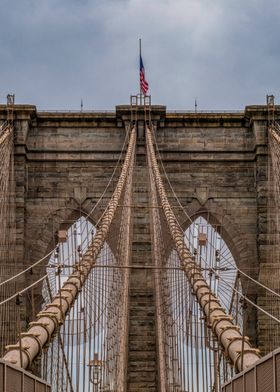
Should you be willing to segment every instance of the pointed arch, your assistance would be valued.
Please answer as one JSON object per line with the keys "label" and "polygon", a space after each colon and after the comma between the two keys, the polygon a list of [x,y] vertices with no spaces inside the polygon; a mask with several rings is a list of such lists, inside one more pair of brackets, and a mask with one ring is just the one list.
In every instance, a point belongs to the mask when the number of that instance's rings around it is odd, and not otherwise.
{"label": "pointed arch", "polygon": [[[38,230],[30,230],[31,234],[29,237],[27,229],[27,237],[26,239],[29,245],[26,256],[26,261],[30,263],[40,259],[50,252],[54,248],[58,238],[58,230],[67,230],[78,218],[82,216],[86,217],[93,226],[96,226],[102,214],[101,208],[97,207],[92,211],[92,204],[89,202],[84,203],[83,207],[81,208],[72,200],[64,206],[58,206],[49,211],[49,213],[42,217],[42,223]],[[113,252],[115,251],[115,245],[109,236],[108,241]],[[30,218],[30,222],[27,222],[27,227],[32,224],[32,215]]]}
{"label": "pointed arch", "polygon": [[[204,217],[212,226],[222,227],[222,237],[232,254],[236,264],[239,269],[244,271],[257,280],[259,269],[257,247],[257,238],[249,224],[245,225],[239,223],[232,212],[234,208],[227,208],[223,203],[213,199],[209,199],[203,207],[196,199],[191,202],[186,210],[189,217],[186,215],[181,217],[180,222],[181,226],[185,231],[198,216]],[[256,310],[252,305],[248,305],[246,312],[245,332],[250,338],[253,344],[257,345],[257,314]],[[255,303],[258,295],[256,287],[252,282],[242,276],[241,278],[243,293]],[[244,227],[248,227],[248,232],[243,231]]]}
{"label": "pointed arch", "polygon": [[182,217],[180,222],[184,232],[197,217],[201,216],[209,222],[213,226],[217,228],[232,254],[238,268],[251,273],[253,277],[257,277],[258,271],[258,259],[255,244],[252,248],[252,242],[247,234],[242,229],[241,225],[236,220],[234,216],[221,204],[214,200],[210,200],[202,207],[199,202],[195,199],[187,209],[190,219],[186,216]]}

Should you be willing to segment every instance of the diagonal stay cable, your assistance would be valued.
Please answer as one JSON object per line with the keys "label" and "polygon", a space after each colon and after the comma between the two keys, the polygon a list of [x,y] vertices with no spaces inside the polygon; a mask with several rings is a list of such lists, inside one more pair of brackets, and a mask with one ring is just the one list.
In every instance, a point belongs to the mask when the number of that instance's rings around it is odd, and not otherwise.
{"label": "diagonal stay cable", "polygon": [[84,255],[76,271],[72,273],[64,283],[59,293],[54,298],[50,304],[46,306],[45,310],[38,313],[36,321],[29,323],[29,327],[26,333],[20,333],[19,342],[15,345],[7,346],[7,352],[4,357],[4,360],[22,368],[26,368],[30,366],[35,358],[41,353],[44,346],[50,342],[59,325],[63,323],[66,315],[75,301],[78,293],[85,282],[92,268],[96,265],[96,261],[106,239],[113,219],[115,215],[122,193],[127,183],[127,179],[130,168],[134,162],[136,139],[136,131],[134,127],[131,132],[127,151],[121,173],[114,192],[109,202],[102,219],[99,227],[87,251]]}
{"label": "diagonal stay cable", "polygon": [[173,239],[181,262],[181,266],[184,271],[200,305],[211,326],[212,331],[215,335],[236,369],[240,371],[254,364],[259,358],[258,350],[253,348],[247,340],[245,342],[237,327],[232,321],[232,317],[226,313],[222,307],[218,298],[211,290],[202,274],[201,270],[197,263],[193,260],[192,256],[184,241],[184,236],[171,207],[169,203],[161,177],[154,149],[151,129],[147,126],[146,131],[146,141],[149,164],[153,169],[156,186],[160,201],[163,208],[167,224],[171,235]]}

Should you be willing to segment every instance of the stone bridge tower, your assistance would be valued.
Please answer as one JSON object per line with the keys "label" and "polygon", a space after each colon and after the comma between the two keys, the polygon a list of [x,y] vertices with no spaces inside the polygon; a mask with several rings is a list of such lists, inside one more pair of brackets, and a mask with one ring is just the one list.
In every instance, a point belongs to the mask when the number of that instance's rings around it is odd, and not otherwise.
{"label": "stone bridge tower", "polygon": [[[223,237],[234,257],[238,267],[267,284],[267,275],[272,263],[269,250],[267,222],[267,112],[266,106],[247,106],[243,112],[211,113],[188,113],[168,112],[164,106],[151,106],[151,118],[156,128],[156,137],[163,162],[172,185],[187,213],[192,217],[207,216],[210,222],[223,225]],[[57,233],[60,228],[69,226],[81,213],[87,214],[98,199],[108,182],[121,151],[130,119],[130,106],[117,106],[115,112],[41,112],[31,105],[14,105],[15,131],[16,218],[16,264],[27,265],[44,256],[55,244]],[[262,338],[262,350],[266,350],[264,336],[259,336],[257,329],[257,316],[252,309],[247,331],[257,343]],[[145,149],[142,139],[144,126],[143,113],[140,106],[138,126],[139,148]],[[246,289],[249,296],[262,298],[262,293],[256,293],[248,284]],[[6,106],[2,105],[0,109],[0,121],[6,120]],[[102,211],[97,209],[91,219],[96,223]],[[182,219],[181,224],[187,229],[188,222]]]}

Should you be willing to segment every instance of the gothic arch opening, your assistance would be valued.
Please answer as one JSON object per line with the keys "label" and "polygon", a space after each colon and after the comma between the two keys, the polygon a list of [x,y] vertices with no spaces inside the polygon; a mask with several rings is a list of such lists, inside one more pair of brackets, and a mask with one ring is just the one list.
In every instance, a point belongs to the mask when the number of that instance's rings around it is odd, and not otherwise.
{"label": "gothic arch opening", "polygon": [[[79,241],[80,235],[74,236],[74,227],[76,223],[78,231],[82,226],[82,241],[85,242],[85,233],[89,233],[92,228],[95,230],[94,222],[85,211],[77,208],[63,207],[52,212],[40,230],[35,233],[33,238],[27,240],[30,244],[26,252],[26,259],[28,266],[42,260],[38,267],[32,269],[26,276],[26,284],[30,284],[44,276],[47,270],[49,277],[53,276],[49,267],[51,261],[54,265],[55,255],[55,250],[60,249],[59,259],[61,259],[69,253],[69,263],[74,263],[74,257],[77,259],[78,252],[73,250],[75,236],[75,241]],[[32,321],[40,310],[44,301],[42,294],[42,286],[38,285],[33,291],[32,296],[26,298],[27,303],[26,308],[26,323]],[[68,241],[66,247],[62,247],[59,243],[59,232],[65,232],[71,241]],[[54,286],[53,291],[58,288]],[[71,270],[68,267],[68,272]]]}
{"label": "gothic arch opening", "polygon": [[[117,260],[108,243],[105,242],[101,252],[97,259],[94,267],[87,278],[56,337],[50,344],[50,348],[44,353],[41,364],[41,370],[43,378],[48,380],[55,391],[56,385],[69,385],[68,374],[71,370],[67,368],[66,358],[75,358],[74,363],[75,371],[72,375],[72,383],[83,386],[84,390],[90,388],[91,371],[90,364],[97,358],[105,364],[105,346],[109,340],[115,338],[110,335],[112,326],[116,317],[116,300],[120,300],[116,295],[116,286],[119,282],[120,276],[120,271],[116,268]],[[67,230],[63,230],[65,226],[58,232],[58,244],[55,250],[50,256],[47,268],[48,279],[43,283],[42,294],[46,304],[50,303],[69,276],[79,268],[79,264],[96,232],[96,227],[83,216],[80,216]],[[106,363],[97,377],[107,377],[110,372],[110,363]],[[108,378],[108,384],[112,381]]]}
{"label": "gothic arch opening", "polygon": [[[59,289],[59,282],[57,276],[57,268],[60,266],[59,276],[60,274],[60,284],[63,284],[69,275],[74,272],[75,268],[78,266],[80,258],[89,245],[92,238],[96,231],[95,226],[87,219],[83,215],[74,221],[73,218],[62,224],[56,236],[58,242],[48,261],[47,270],[51,293],[48,293],[53,296],[56,294]],[[44,293],[48,298],[47,292]]]}
{"label": "gothic arch opening", "polygon": [[[217,232],[228,247],[236,267],[256,279],[258,275],[258,259],[256,255],[249,245],[247,233],[242,232],[242,228],[238,226],[233,217],[227,213],[224,213],[220,206],[211,204],[208,209],[203,209],[199,208],[192,216],[192,220],[193,222],[200,217],[204,218]],[[251,341],[254,345],[258,345],[257,322],[257,309],[248,303],[244,315],[244,328],[246,335],[250,337]],[[258,295],[256,286],[242,274],[241,274],[238,281],[239,291],[246,295],[251,300],[255,302]],[[242,316],[239,321],[243,325]],[[188,229],[189,225],[188,222],[185,223]],[[230,286],[233,287],[233,282]],[[225,278],[227,276],[223,273]],[[226,288],[230,290],[229,286]]]}
{"label": "gothic arch opening", "polygon": [[[184,390],[191,390],[198,392],[206,387],[212,390],[219,388],[216,383],[219,374],[224,382],[232,376],[233,370],[225,360],[216,338],[206,320],[203,312],[190,285],[184,272],[178,268],[180,264],[177,252],[175,249],[166,255],[166,270],[161,272],[164,284],[160,288],[160,305],[162,317],[164,318],[163,325],[165,340],[165,352],[167,364],[167,368],[170,373],[168,377],[173,386],[182,385]],[[201,272],[210,287],[219,299],[221,305],[233,318],[243,331],[243,311],[241,304],[242,284],[238,277],[235,259],[223,236],[223,227],[217,222],[210,222],[203,216],[199,214],[185,230],[185,241],[195,261],[201,268]],[[211,364],[215,363],[214,368]]]}
{"label": "gothic arch opening", "polygon": [[[252,233],[244,231],[243,227],[238,224],[233,216],[223,209],[222,204],[209,202],[203,209],[195,203],[190,208],[190,213],[191,221],[193,222],[200,217],[204,218],[210,225],[214,227],[217,232],[221,237],[228,248],[235,262],[236,267],[249,275],[257,280],[259,267],[258,262],[258,257],[255,249],[252,245],[252,240],[250,236],[252,237]],[[257,345],[258,336],[257,331],[257,311],[252,305],[248,304],[247,306],[244,324],[245,334],[249,336],[253,344]],[[241,274],[240,277],[240,289],[248,298],[254,302],[256,301],[258,294],[256,287],[251,281]],[[183,229],[187,230],[190,225],[190,219],[185,219],[182,225]]]}
{"label": "gothic arch opening", "polygon": [[238,302],[238,292],[242,293],[242,282],[239,278],[238,274],[237,265],[232,253],[223,237],[224,231],[222,225],[216,221],[211,223],[203,216],[199,214],[185,232],[185,240],[191,252],[195,255],[196,261],[200,266],[204,272],[203,273],[206,280],[212,290],[219,299],[223,307],[230,313],[235,315],[236,322],[242,326],[242,316]]}

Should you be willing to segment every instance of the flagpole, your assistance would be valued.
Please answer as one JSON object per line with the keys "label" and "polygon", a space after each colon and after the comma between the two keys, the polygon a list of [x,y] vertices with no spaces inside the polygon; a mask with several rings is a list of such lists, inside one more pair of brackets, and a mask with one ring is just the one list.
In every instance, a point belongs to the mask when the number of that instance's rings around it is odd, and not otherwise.
{"label": "flagpole", "polygon": [[[140,100],[140,105],[142,105],[142,97],[141,84],[140,75],[139,77],[139,84]],[[139,40],[139,62],[140,64],[141,54],[141,37]]]}

